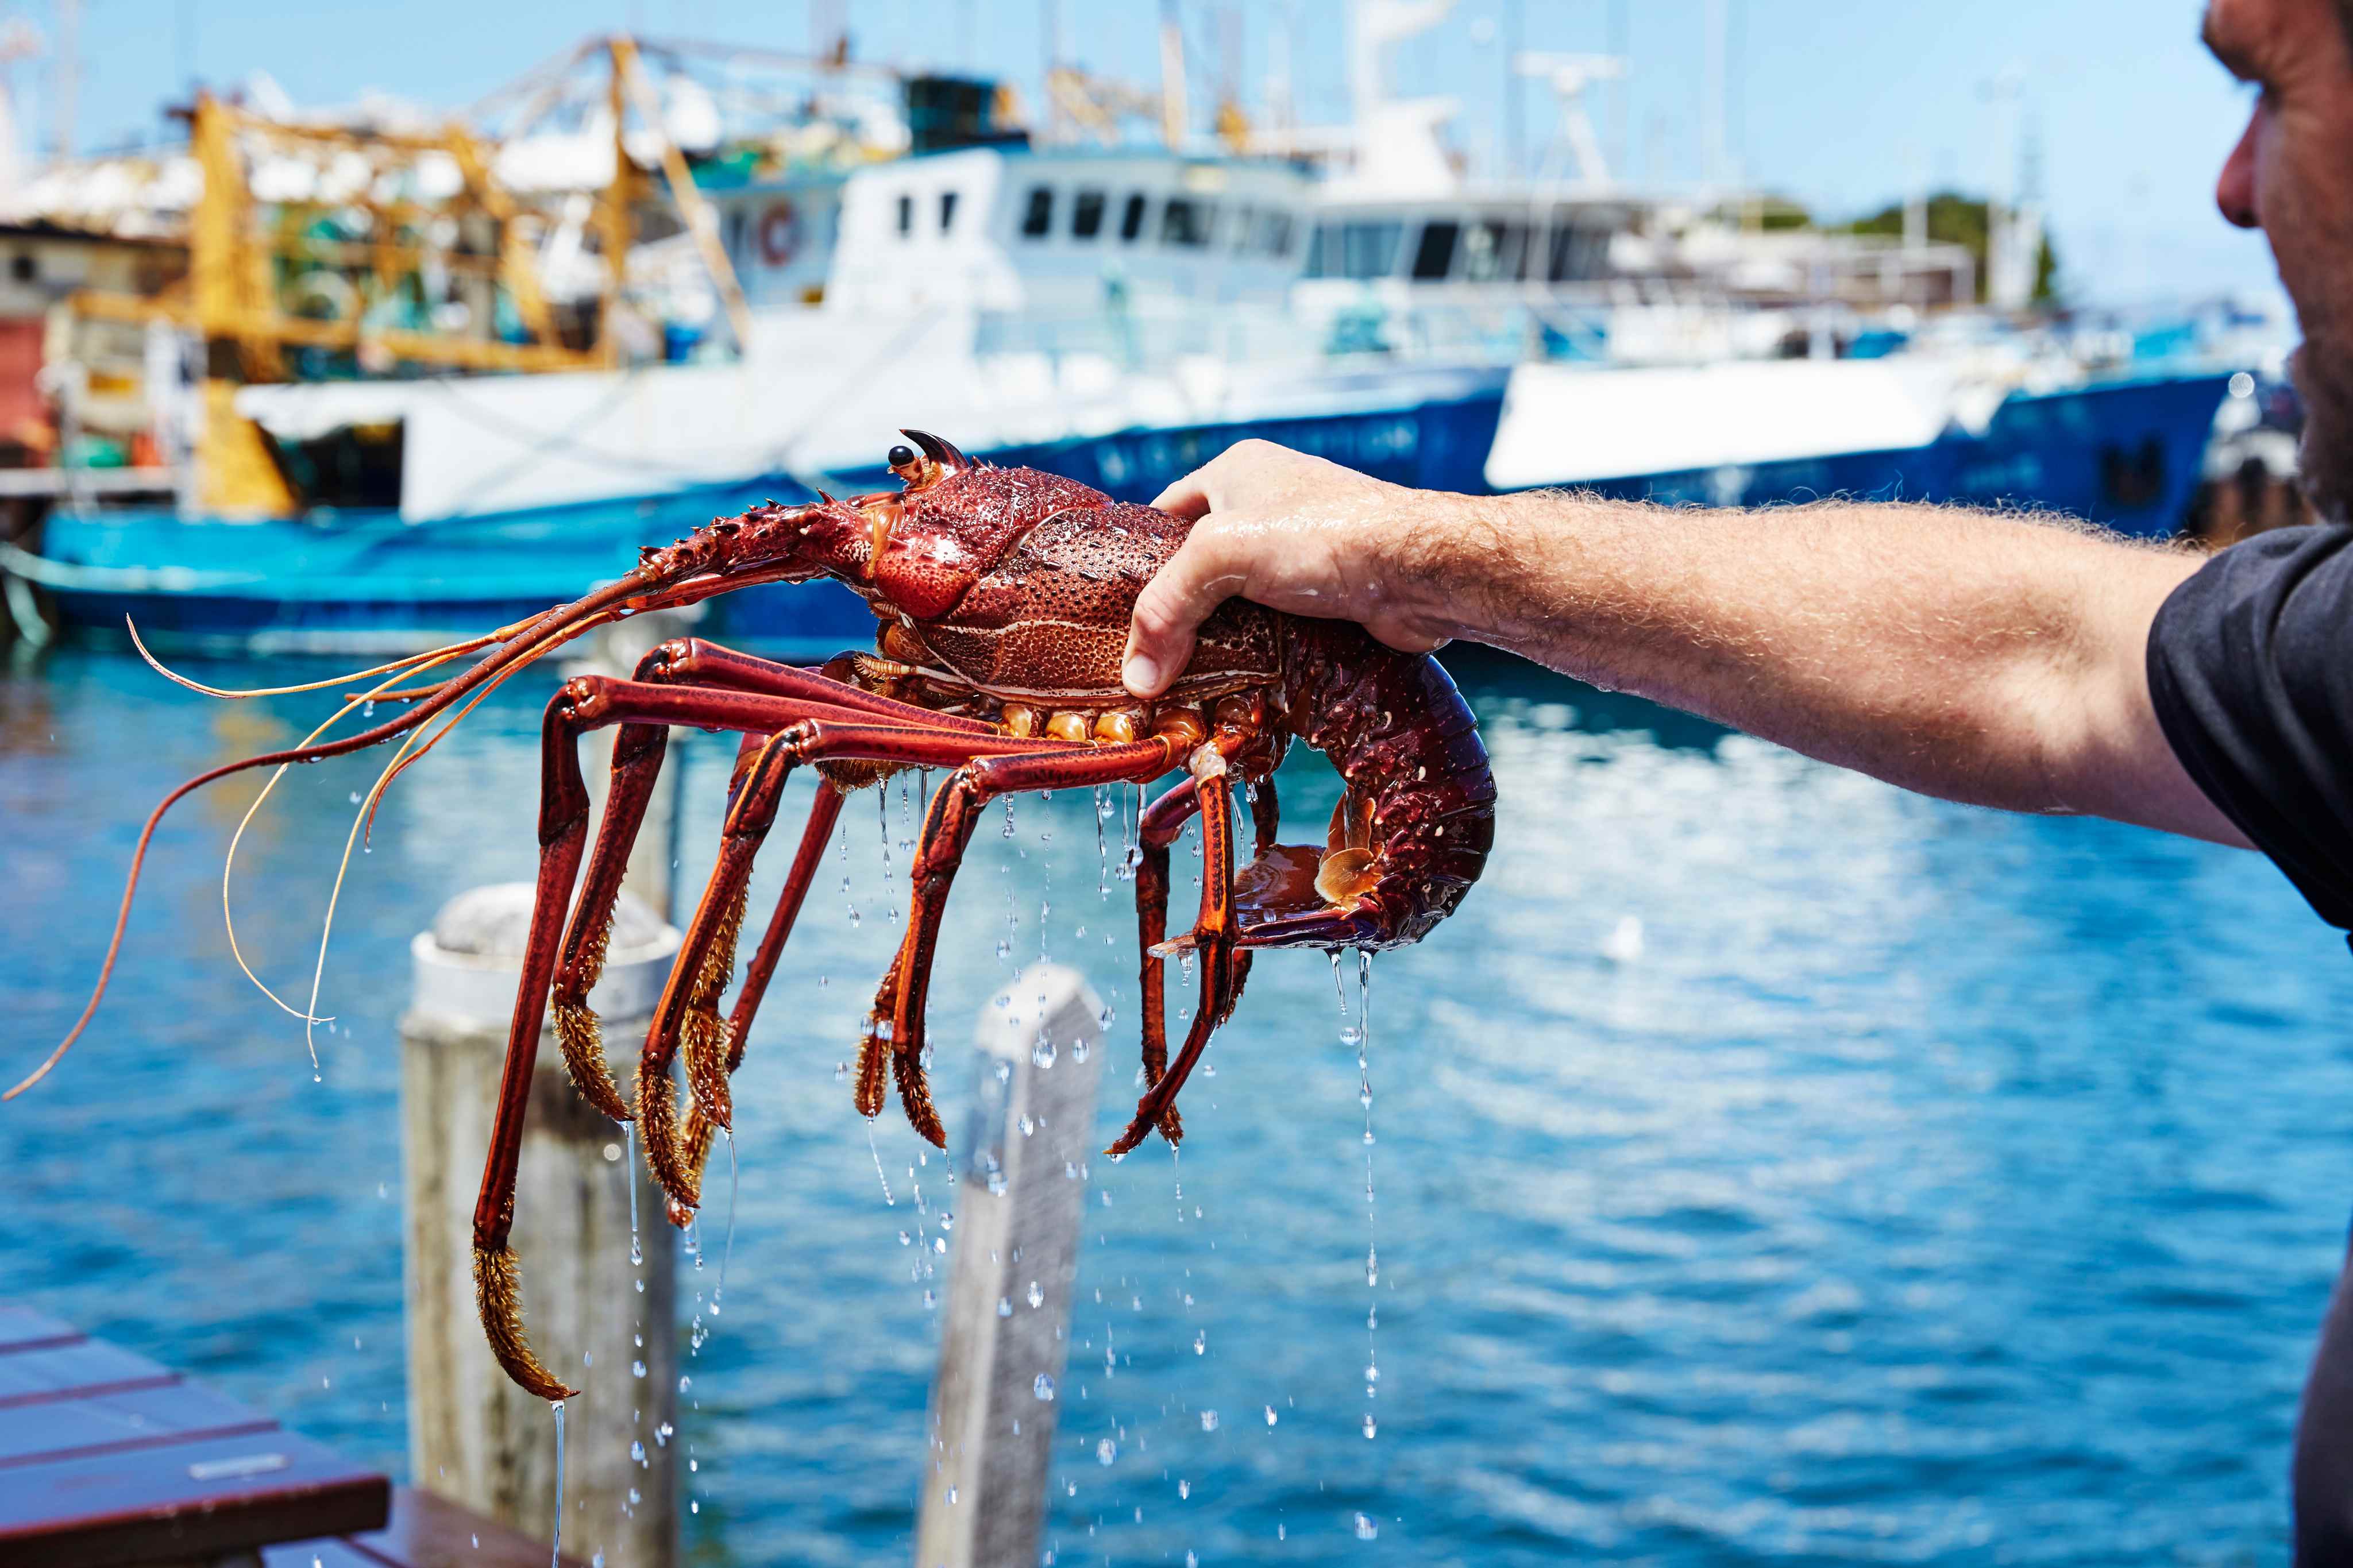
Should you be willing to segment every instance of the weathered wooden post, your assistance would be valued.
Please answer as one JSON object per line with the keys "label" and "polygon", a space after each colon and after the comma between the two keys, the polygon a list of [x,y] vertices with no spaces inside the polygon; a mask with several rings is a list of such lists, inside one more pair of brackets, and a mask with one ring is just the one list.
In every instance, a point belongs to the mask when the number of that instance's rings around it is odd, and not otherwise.
{"label": "weathered wooden post", "polygon": [[955,1247],[931,1414],[932,1447],[917,1534],[917,1568],[1031,1568],[1036,1563],[1068,1343],[1067,1327],[1087,1189],[1088,1163],[1098,1151],[1092,1123],[1103,1057],[1102,1004],[1078,973],[1041,963],[1026,970],[982,1012],[978,1031],[978,1092],[963,1156]]}
{"label": "weathered wooden post", "polygon": [[[480,887],[452,900],[412,945],[415,976],[411,1010],[402,1021],[409,1433],[414,1483],[544,1539],[552,1532],[557,1503],[555,1429],[545,1404],[512,1384],[492,1360],[477,1320],[470,1271],[470,1229],[532,900],[531,883]],[[674,1447],[665,1441],[676,1415],[675,1238],[628,1131],[594,1112],[569,1085],[550,1030],[542,1047],[523,1142],[512,1244],[521,1261],[527,1330],[546,1363],[583,1393],[566,1404],[562,1543],[566,1556],[621,1568],[671,1568],[677,1554]],[[614,1042],[643,1036],[681,935],[625,894],[602,981],[591,995]]]}

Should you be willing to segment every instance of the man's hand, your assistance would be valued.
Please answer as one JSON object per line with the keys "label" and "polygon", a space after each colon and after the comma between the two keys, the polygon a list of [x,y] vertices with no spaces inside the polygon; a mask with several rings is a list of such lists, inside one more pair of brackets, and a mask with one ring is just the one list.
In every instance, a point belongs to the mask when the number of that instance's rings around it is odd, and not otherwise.
{"label": "man's hand", "polygon": [[1147,584],[1135,605],[1124,670],[1124,685],[1138,697],[1156,696],[1186,667],[1199,623],[1225,599],[1240,596],[1286,613],[1359,622],[1382,641],[1404,651],[1430,651],[1452,635],[1442,594],[1434,593],[1440,531],[1458,522],[1433,515],[1462,499],[1407,489],[1261,440],[1240,443],[1162,492],[1154,505],[1198,521],[1186,543]]}
{"label": "man's hand", "polygon": [[1198,521],[1187,541],[1137,599],[1123,681],[1140,698],[1159,694],[1189,660],[1198,626],[1219,603],[1237,595],[1289,614],[1356,621],[1392,647],[1422,652],[1457,636],[1503,647],[1577,678],[1703,714],[1807,753],[1925,793],[2017,810],[2095,814],[2230,842],[2244,840],[2186,773],[2160,730],[2148,692],[2145,653],[2153,616],[2199,558],[1961,509],[1831,501],[1753,512],[1657,507],[1556,492],[1480,499],[1396,487],[1261,441],[1241,443],[1160,495],[1157,505]]}

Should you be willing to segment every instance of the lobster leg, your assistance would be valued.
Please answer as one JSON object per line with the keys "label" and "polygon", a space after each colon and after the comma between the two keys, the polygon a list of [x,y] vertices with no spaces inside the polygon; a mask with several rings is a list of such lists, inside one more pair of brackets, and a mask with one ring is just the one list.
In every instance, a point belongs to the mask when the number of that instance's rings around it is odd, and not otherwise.
{"label": "lobster leg", "polygon": [[[765,935],[747,967],[724,1031],[728,1044],[725,1070],[730,1079],[743,1060],[750,1027],[816,873],[839,813],[844,795],[830,779],[820,779],[796,858]],[[699,1100],[689,1103],[681,1134],[681,1162],[691,1186],[699,1196],[702,1177],[712,1143],[716,1126]],[[674,1224],[684,1225],[684,1210],[671,1215]]]}
{"label": "lobster leg", "polygon": [[1105,1152],[1118,1157],[1133,1150],[1161,1120],[1198,1062],[1214,1030],[1230,1012],[1236,994],[1232,786],[1222,756],[1207,747],[1196,756],[1194,772],[1199,786],[1203,858],[1202,900],[1195,931],[1176,942],[1160,944],[1163,952],[1176,946],[1198,951],[1201,973],[1198,1001],[1186,1042],[1166,1074],[1146,1090],[1128,1128]]}
{"label": "lobster leg", "polygon": [[944,1148],[944,1133],[932,1110],[922,1062],[928,982],[946,898],[984,806],[998,795],[1032,790],[1147,780],[1167,770],[1173,760],[1175,742],[1156,738],[1073,752],[977,759],[960,768],[934,792],[911,867],[909,921],[902,947],[877,995],[867,1037],[861,1046],[857,1088],[860,1110],[870,1117],[881,1110],[883,1059],[886,1052],[911,1121],[928,1140]]}
{"label": "lobster leg", "polygon": [[[1166,959],[1153,951],[1166,939],[1170,847],[1183,827],[1201,809],[1198,782],[1189,777],[1155,801],[1139,818],[1137,832],[1139,855],[1134,881],[1138,921],[1141,1062],[1147,1089],[1157,1084],[1165,1074],[1168,1061],[1165,1001]],[[1172,1105],[1158,1122],[1164,1136],[1173,1144],[1182,1140],[1182,1123]]]}
{"label": "lobster leg", "polygon": [[631,1113],[607,1067],[599,1016],[589,1005],[588,995],[602,976],[624,875],[667,752],[668,727],[659,725],[622,725],[615,741],[606,809],[554,977],[552,1011],[560,1048],[575,1088],[598,1112],[616,1121],[628,1121]]}
{"label": "lobster leg", "polygon": [[[576,1087],[597,1110],[614,1121],[629,1121],[632,1112],[608,1069],[599,1018],[587,1004],[588,995],[601,975],[623,876],[665,756],[667,726],[629,723],[616,739],[607,806],[555,976],[552,1005],[559,1045]],[[702,686],[817,701],[883,719],[986,733],[989,727],[976,721],[948,718],[850,685],[861,656],[844,652],[816,670],[770,661],[689,637],[659,644],[638,662],[634,679],[647,684]]]}
{"label": "lobster leg", "polygon": [[516,1384],[543,1399],[561,1400],[575,1393],[555,1379],[536,1358],[522,1333],[517,1266],[508,1246],[523,1121],[562,926],[585,844],[590,804],[579,764],[573,710],[561,696],[551,703],[543,721],[540,828],[541,854],[534,900],[483,1183],[474,1220],[473,1268],[479,1312],[494,1357]]}
{"label": "lobster leg", "polygon": [[[752,858],[773,817],[777,796],[791,768],[807,762],[860,760],[910,766],[959,766],[981,756],[1036,753],[1039,743],[991,731],[981,735],[826,717],[784,726],[776,731],[731,810],[720,862],[700,902],[649,1033],[637,1076],[638,1119],[649,1167],[670,1200],[673,1221],[684,1219],[697,1201],[667,1074],[673,1058],[685,1047],[690,1086],[712,1123],[728,1126],[722,1025],[699,1023],[699,1015],[712,1007],[731,965]],[[1085,756],[1089,749],[1074,743],[1058,756]],[[737,700],[725,694],[704,694],[715,706]],[[944,1138],[934,1116],[926,1134],[936,1142]]]}
{"label": "lobster leg", "polygon": [[[1164,956],[1154,952],[1166,939],[1169,848],[1186,823],[1201,808],[1198,781],[1189,779],[1153,804],[1138,825],[1140,854],[1136,875],[1140,960],[1139,984],[1142,1016],[1142,1063],[1147,1089],[1157,1085],[1167,1068]],[[1279,806],[1271,778],[1248,780],[1256,855],[1264,856],[1274,843],[1279,830]],[[1215,1026],[1222,1026],[1240,999],[1250,970],[1250,954],[1237,951]],[[1172,1146],[1182,1140],[1182,1121],[1172,1101],[1165,1106],[1156,1124]]]}
{"label": "lobster leg", "polygon": [[[1036,746],[957,731],[926,733],[852,708],[755,693],[686,689],[590,677],[569,681],[551,702],[543,724],[540,872],[484,1173],[474,1218],[473,1261],[479,1311],[495,1357],[515,1383],[546,1399],[564,1398],[571,1392],[540,1363],[522,1334],[517,1263],[508,1247],[522,1131],[541,1031],[563,930],[563,920],[585,845],[589,804],[577,757],[577,736],[587,730],[616,724],[690,724],[772,733],[796,724],[804,734],[824,730],[844,746],[915,763],[967,761],[976,747],[1009,752]],[[828,726],[805,723],[811,719],[833,721]]]}

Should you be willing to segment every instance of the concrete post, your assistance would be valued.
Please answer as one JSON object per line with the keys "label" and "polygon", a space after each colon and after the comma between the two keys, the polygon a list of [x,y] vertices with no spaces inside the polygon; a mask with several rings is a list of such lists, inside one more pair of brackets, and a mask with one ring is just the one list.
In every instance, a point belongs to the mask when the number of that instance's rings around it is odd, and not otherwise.
{"label": "concrete post", "polygon": [[1068,1321],[1088,1184],[1082,1177],[1099,1147],[1092,1123],[1103,1052],[1101,1002],[1077,973],[1042,963],[1026,970],[982,1013],[978,1032],[978,1089],[958,1187],[956,1236],[931,1412],[932,1459],[923,1485],[916,1549],[917,1568],[1031,1568],[1036,1563],[1068,1345]]}
{"label": "concrete post", "polygon": [[[513,1386],[492,1361],[477,1319],[470,1272],[470,1230],[533,897],[531,883],[481,887],[452,900],[413,943],[414,1000],[401,1027],[410,1454],[414,1483],[541,1538],[551,1535],[556,1509],[554,1427],[545,1403]],[[567,1403],[562,1544],[566,1556],[618,1568],[671,1568],[677,1558],[675,1448],[656,1437],[676,1417],[676,1237],[627,1131],[593,1112],[569,1085],[551,1031],[543,1037],[522,1149],[512,1244],[521,1262],[527,1332],[544,1362],[583,1393]],[[603,979],[591,996],[617,1054],[643,1035],[681,937],[624,894]],[[637,1228],[643,1264],[632,1263],[632,1188]]]}

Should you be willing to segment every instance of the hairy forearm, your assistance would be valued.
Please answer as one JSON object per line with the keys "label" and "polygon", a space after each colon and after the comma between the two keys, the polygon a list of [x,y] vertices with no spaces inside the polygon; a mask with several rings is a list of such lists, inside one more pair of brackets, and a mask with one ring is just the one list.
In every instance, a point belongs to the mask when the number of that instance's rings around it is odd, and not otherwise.
{"label": "hairy forearm", "polygon": [[1405,566],[1431,632],[1495,644],[1598,685],[1633,691],[1914,789],[2011,810],[2092,812],[2217,836],[2201,800],[2147,786],[2151,755],[2171,765],[2148,709],[2140,659],[2151,615],[2197,559],[2053,524],[1947,508],[1829,502],[1752,511],[1671,509],[1555,493],[1452,500],[1455,527],[1424,527]]}

